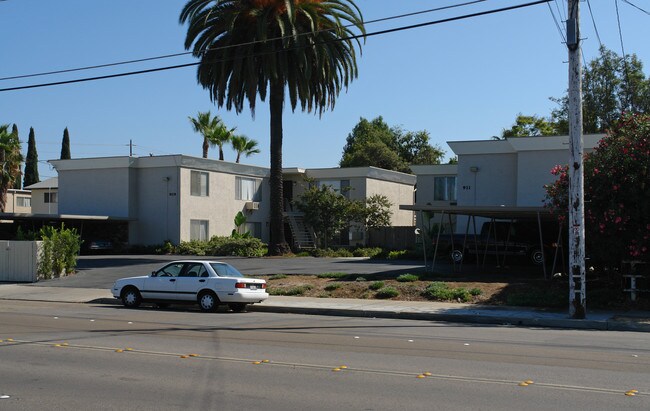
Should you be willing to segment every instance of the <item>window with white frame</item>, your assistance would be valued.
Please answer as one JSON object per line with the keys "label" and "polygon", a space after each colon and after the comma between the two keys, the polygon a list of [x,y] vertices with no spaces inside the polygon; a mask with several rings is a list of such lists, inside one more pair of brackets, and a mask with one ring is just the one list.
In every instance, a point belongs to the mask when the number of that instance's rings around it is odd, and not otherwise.
{"label": "window with white frame", "polygon": [[260,202],[262,197],[261,190],[262,192],[261,180],[250,178],[240,177],[236,177],[236,200],[242,200],[249,201]]}
{"label": "window with white frame", "polygon": [[16,206],[19,207],[31,207],[31,198],[29,197],[22,197],[18,196],[17,198],[16,196]]}
{"label": "window with white frame", "polygon": [[439,177],[434,177],[434,201],[457,201],[456,176],[441,176]]}
{"label": "window with white frame", "polygon": [[45,193],[44,194],[44,203],[57,203],[57,197],[58,197],[56,192],[47,192]]}
{"label": "window with white frame", "polygon": [[200,196],[205,197],[209,196],[209,175],[207,172],[191,171],[191,196]]}
{"label": "window with white frame", "polygon": [[190,240],[207,241],[209,238],[209,222],[206,220],[190,220]]}

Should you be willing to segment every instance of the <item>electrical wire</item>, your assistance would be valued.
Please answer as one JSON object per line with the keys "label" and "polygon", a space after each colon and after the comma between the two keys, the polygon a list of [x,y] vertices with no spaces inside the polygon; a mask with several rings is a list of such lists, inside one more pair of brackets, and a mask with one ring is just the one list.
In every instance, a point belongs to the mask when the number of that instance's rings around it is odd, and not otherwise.
{"label": "electrical wire", "polygon": [[587,3],[589,11],[595,32],[597,38],[599,43],[600,48],[604,47],[603,46],[597,27],[592,10],[591,3],[590,5],[590,0],[587,0]]}
{"label": "electrical wire", "polygon": [[561,27],[550,3],[547,3],[550,12],[554,21],[563,43],[566,44],[566,38],[563,31]]}
{"label": "electrical wire", "polygon": [[[164,59],[189,55],[194,52],[189,51],[156,56],[116,62],[75,68],[58,70],[38,73],[5,77],[0,78],[0,81],[29,78],[89,70],[112,67],[131,64]],[[364,21],[364,25],[370,24],[419,15],[439,11],[470,5],[487,1],[488,0],[474,0],[468,2],[430,9],[398,15],[366,21]],[[235,47],[239,47],[269,41],[273,41],[285,39],[291,37],[291,34],[286,36],[272,38],[265,40],[257,40],[241,44],[208,49],[205,51],[216,50],[222,50]],[[313,33],[318,33],[332,29],[317,30]],[[342,27],[349,27],[354,26],[353,24],[349,24]]]}
{"label": "electrical wire", "polygon": [[[628,92],[630,91],[629,74],[627,61],[627,57],[625,51],[622,33],[619,10],[618,1],[619,0],[615,0],[615,4],[619,35],[621,45],[623,61],[625,76],[625,81],[627,86]],[[633,101],[634,95],[631,93],[629,93],[630,101],[630,107],[634,105]]]}
{"label": "electrical wire", "polygon": [[636,5],[632,3],[628,0],[623,0],[624,2],[633,7],[639,10],[648,15],[650,15],[650,12],[647,11]]}
{"label": "electrical wire", "polygon": [[[537,1],[501,8],[448,18],[378,31],[361,35],[355,35],[329,41],[345,41],[376,36],[434,25],[492,14],[519,9],[545,3],[553,0],[537,0]],[[189,63],[128,72],[62,81],[5,88],[0,89],[0,92],[12,91],[63,85],[129,76],[170,70],[194,66],[201,64],[201,62]],[[283,51],[295,50],[299,48],[312,47],[314,45],[283,49]],[[266,52],[262,53],[255,53],[256,57],[269,54],[273,52]],[[221,59],[210,62],[213,64],[219,63],[226,60]]]}

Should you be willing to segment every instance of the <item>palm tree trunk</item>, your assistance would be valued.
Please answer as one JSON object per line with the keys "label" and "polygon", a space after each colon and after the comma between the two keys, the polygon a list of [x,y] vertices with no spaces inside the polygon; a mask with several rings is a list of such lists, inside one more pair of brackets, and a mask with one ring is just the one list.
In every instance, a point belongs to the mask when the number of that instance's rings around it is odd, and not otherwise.
{"label": "palm tree trunk", "polygon": [[222,147],[223,146],[219,146],[219,160],[223,161],[224,159],[224,155]]}
{"label": "palm tree trunk", "polygon": [[239,163],[240,161],[241,152],[237,152],[236,163]]}
{"label": "palm tree trunk", "polygon": [[203,146],[203,158],[208,158],[208,155],[209,145],[207,137],[204,137]]}
{"label": "palm tree trunk", "polygon": [[282,163],[282,140],[283,136],[282,121],[282,115],[284,99],[284,82],[280,79],[271,80],[269,97],[270,103],[270,155],[271,159],[270,180],[270,204],[271,208],[270,213],[270,232],[269,255],[282,255],[287,253],[291,250],[286,242],[284,229],[283,214],[283,186]]}

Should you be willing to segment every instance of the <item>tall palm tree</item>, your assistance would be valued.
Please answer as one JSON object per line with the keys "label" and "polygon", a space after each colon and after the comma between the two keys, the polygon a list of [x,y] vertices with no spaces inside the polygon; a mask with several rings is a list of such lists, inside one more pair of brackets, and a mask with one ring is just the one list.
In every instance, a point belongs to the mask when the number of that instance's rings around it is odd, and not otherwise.
{"label": "tall palm tree", "polygon": [[223,122],[219,117],[216,117],[211,125],[211,129],[208,137],[208,141],[212,147],[217,146],[219,147],[219,160],[223,161],[224,157],[223,148],[224,144],[231,142],[235,128],[229,129],[226,126]]}
{"label": "tall palm tree", "polygon": [[202,147],[203,151],[203,158],[208,158],[209,142],[208,136],[210,133],[210,128],[213,121],[210,111],[205,112],[198,112],[196,119],[190,116],[188,118],[192,125],[195,132],[200,133],[203,137],[203,143]]}
{"label": "tall palm tree", "polygon": [[0,212],[4,212],[6,203],[6,195],[8,189],[14,187],[16,180],[20,180],[21,176],[20,166],[23,159],[20,149],[20,142],[16,133],[9,132],[9,125],[0,125]]}
{"label": "tall palm tree", "polygon": [[286,91],[293,111],[299,103],[303,111],[322,113],[334,107],[337,95],[357,76],[355,43],[360,50],[361,42],[354,39],[353,27],[365,34],[360,11],[353,0],[189,0],[181,12],[179,19],[181,24],[189,22],[185,43],[186,50],[191,48],[194,56],[200,58],[197,74],[198,83],[209,91],[211,100],[221,107],[241,112],[247,100],[253,116],[257,97],[265,102],[268,92],[270,111],[270,146],[271,168],[270,172],[271,202],[269,254],[279,255],[289,251],[284,234],[282,176],[282,114]]}
{"label": "tall palm tree", "polygon": [[244,135],[234,135],[231,140],[231,144],[234,150],[237,152],[236,163],[239,163],[241,155],[243,154],[247,157],[251,156],[249,155],[260,153],[260,151],[257,147],[259,143],[255,140],[251,139]]}

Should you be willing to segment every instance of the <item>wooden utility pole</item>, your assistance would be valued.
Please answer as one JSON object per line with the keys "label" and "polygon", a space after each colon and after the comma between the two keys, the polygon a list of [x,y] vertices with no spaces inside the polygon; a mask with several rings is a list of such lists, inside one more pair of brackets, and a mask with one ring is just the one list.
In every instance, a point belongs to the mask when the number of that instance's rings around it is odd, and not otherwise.
{"label": "wooden utility pole", "polygon": [[568,0],[567,43],[569,58],[569,114],[568,112],[570,145],[569,176],[569,264],[570,268],[569,277],[570,298],[569,313],[572,318],[581,319],[586,318],[585,246],[584,207],[584,179],[583,156],[582,117],[582,76],[579,13],[579,0]]}

